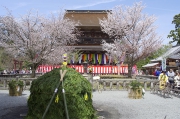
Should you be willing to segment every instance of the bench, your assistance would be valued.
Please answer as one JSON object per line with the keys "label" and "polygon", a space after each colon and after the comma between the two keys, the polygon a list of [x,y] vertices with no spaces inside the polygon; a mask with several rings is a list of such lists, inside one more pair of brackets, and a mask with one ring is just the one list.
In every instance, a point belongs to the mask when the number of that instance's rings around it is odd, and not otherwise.
{"label": "bench", "polygon": [[173,92],[175,96],[179,96],[180,94],[180,81],[179,81],[175,84],[174,89],[172,89]]}
{"label": "bench", "polygon": [[164,97],[164,98],[168,97],[172,98],[173,93],[172,92],[173,89],[169,86],[171,85],[166,85],[164,89],[160,89],[159,84],[160,83],[156,83],[154,87],[152,88],[150,92],[153,94],[159,94],[159,95]]}

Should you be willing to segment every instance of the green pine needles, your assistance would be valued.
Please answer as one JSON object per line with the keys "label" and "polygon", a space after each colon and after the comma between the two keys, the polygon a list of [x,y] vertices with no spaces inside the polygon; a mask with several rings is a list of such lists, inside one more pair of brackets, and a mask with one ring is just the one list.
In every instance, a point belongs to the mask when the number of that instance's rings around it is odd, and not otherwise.
{"label": "green pine needles", "polygon": [[[69,114],[69,119],[97,119],[96,112],[92,104],[92,89],[91,85],[88,80],[83,77],[82,75],[71,68],[61,68],[63,71],[67,69],[67,72],[64,77],[63,83],[65,91],[67,106],[67,107]],[[32,85],[30,89],[31,94],[28,100],[28,113],[26,119],[41,119],[46,108],[52,96],[57,85],[60,80],[60,69],[55,69],[45,74],[32,82]],[[52,102],[49,109],[46,114],[45,119],[66,119],[66,115],[64,102],[62,90],[62,85],[60,85],[60,86],[57,93]]]}
{"label": "green pine needles", "polygon": [[8,86],[9,84],[9,88],[14,89],[16,89],[18,85],[20,88],[23,88],[24,85],[22,80],[11,80],[10,82],[9,80]]}
{"label": "green pine needles", "polygon": [[135,90],[141,87],[142,87],[141,83],[136,80],[132,81],[131,80],[130,87],[131,89]]}

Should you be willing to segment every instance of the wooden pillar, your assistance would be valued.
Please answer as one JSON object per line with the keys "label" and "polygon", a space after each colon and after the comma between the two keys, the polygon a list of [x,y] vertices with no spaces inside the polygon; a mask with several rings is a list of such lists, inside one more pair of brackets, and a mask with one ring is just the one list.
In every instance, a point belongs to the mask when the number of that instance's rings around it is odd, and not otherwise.
{"label": "wooden pillar", "polygon": [[106,83],[107,82],[103,81],[103,89],[106,90]]}
{"label": "wooden pillar", "polygon": [[26,80],[23,80],[24,88],[25,90],[26,88]]}
{"label": "wooden pillar", "polygon": [[120,88],[120,82],[118,81],[116,83],[118,91]]}
{"label": "wooden pillar", "polygon": [[16,60],[12,60],[14,61],[14,69],[16,72]]}
{"label": "wooden pillar", "polygon": [[151,88],[151,89],[154,88],[154,82],[150,82]]}
{"label": "wooden pillar", "polygon": [[19,61],[17,60],[13,60],[14,62],[14,69],[16,72],[17,64],[19,64],[21,66]]}
{"label": "wooden pillar", "polygon": [[3,83],[4,87],[3,85],[4,89],[6,89],[7,85],[7,81],[8,80],[4,79]]}
{"label": "wooden pillar", "polygon": [[112,90],[112,85],[113,85],[112,81],[110,81],[110,90]]}
{"label": "wooden pillar", "polygon": [[146,91],[147,87],[147,82],[145,80],[144,84],[144,88]]}
{"label": "wooden pillar", "polygon": [[123,89],[126,89],[126,81],[123,81]]}
{"label": "wooden pillar", "polygon": [[20,68],[18,69],[22,70],[22,65],[23,61],[21,61],[19,62]]}

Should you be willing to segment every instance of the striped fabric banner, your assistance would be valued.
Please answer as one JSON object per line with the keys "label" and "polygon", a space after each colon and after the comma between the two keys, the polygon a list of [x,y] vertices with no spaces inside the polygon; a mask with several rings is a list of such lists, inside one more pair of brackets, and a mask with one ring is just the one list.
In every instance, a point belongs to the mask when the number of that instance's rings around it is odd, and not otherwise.
{"label": "striped fabric banner", "polygon": [[[108,62],[107,63],[108,59],[108,56],[105,54],[81,54],[79,58],[79,62],[80,64],[85,61],[91,61],[93,65],[94,64],[107,64]],[[74,59],[72,57],[72,63]]]}
{"label": "striped fabric banner", "polygon": [[[93,74],[118,74],[118,66],[106,65],[105,66],[101,65],[92,65],[93,70]],[[54,69],[54,68],[58,68],[61,66],[59,65],[41,65],[37,68],[36,72],[38,73],[42,72],[40,73],[45,73],[50,71]],[[81,73],[84,73],[84,70],[83,65],[69,65],[69,67],[77,69],[75,70],[79,72]],[[119,72],[123,74],[127,74],[128,72],[128,67],[127,65],[125,66],[120,66],[120,68]],[[137,67],[136,65],[131,69],[133,69],[135,74],[137,73]]]}

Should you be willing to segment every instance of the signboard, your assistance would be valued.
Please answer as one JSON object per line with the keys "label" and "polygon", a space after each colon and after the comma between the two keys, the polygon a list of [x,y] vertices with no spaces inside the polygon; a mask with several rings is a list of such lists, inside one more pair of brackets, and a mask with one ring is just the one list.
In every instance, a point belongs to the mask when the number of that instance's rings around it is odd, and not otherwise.
{"label": "signboard", "polygon": [[166,71],[166,59],[164,57],[162,60],[162,64],[161,62],[162,66],[162,71]]}

